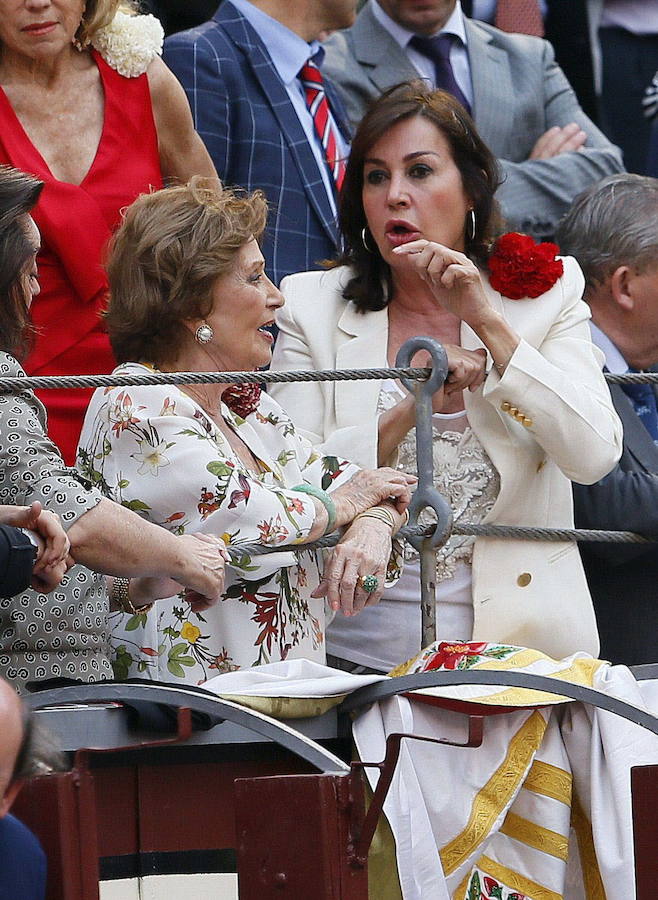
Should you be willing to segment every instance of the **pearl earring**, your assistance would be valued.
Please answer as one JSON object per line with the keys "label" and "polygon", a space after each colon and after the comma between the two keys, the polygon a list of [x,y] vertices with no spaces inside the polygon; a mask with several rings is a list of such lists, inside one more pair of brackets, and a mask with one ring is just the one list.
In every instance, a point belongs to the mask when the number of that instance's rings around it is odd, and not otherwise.
{"label": "pearl earring", "polygon": [[208,344],[214,339],[214,332],[211,326],[206,323],[204,323],[198,327],[195,332],[195,340],[200,344]]}

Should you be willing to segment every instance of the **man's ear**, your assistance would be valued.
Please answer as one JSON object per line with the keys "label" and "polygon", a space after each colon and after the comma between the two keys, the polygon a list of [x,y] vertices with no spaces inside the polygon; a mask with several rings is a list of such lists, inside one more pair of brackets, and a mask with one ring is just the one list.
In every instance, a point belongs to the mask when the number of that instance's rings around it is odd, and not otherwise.
{"label": "man's ear", "polygon": [[621,309],[628,312],[632,311],[634,306],[633,285],[634,273],[632,268],[628,266],[623,265],[616,268],[610,277],[610,291],[615,302]]}
{"label": "man's ear", "polygon": [[7,788],[3,797],[0,803],[0,819],[7,815],[22,786],[23,782],[20,780],[16,780],[11,782]]}

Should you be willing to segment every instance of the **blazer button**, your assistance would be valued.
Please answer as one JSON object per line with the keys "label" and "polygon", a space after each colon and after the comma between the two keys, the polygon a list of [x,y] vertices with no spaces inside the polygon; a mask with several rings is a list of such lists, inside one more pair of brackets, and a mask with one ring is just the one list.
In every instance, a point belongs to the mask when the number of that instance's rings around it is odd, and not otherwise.
{"label": "blazer button", "polygon": [[509,414],[514,417],[516,418],[519,412],[518,408],[512,406],[509,410]]}
{"label": "blazer button", "polygon": [[517,581],[517,585],[520,587],[525,587],[529,585],[532,579],[531,573],[522,573],[518,576]]}
{"label": "blazer button", "polygon": [[509,412],[511,408],[511,404],[509,402],[505,401],[501,403],[501,410],[505,412]]}
{"label": "blazer button", "polygon": [[521,419],[523,425],[527,428],[530,428],[534,424],[532,418],[525,416],[523,416],[522,421]]}

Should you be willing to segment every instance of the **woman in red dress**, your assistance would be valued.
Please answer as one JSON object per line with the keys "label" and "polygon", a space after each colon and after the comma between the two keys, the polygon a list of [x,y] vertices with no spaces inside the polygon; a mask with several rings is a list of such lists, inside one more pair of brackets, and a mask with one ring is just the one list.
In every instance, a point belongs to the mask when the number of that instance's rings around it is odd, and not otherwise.
{"label": "woman in red dress", "polygon": [[[186,181],[194,174],[215,175],[214,167],[194,127],[184,91],[157,55],[163,34],[156,20],[149,16],[133,16],[119,9],[119,0],[4,0],[2,0],[0,0],[0,160],[37,176],[46,184],[33,215],[43,238],[38,263],[41,292],[31,308],[32,320],[36,330],[33,347],[24,367],[33,375],[110,373],[115,365],[101,317],[106,301],[107,283],[103,265],[105,244],[121,219],[121,213],[140,193],[161,187],[163,177]],[[81,424],[91,391],[48,390],[40,395],[48,410],[49,434],[59,446],[67,463],[73,464]]]}

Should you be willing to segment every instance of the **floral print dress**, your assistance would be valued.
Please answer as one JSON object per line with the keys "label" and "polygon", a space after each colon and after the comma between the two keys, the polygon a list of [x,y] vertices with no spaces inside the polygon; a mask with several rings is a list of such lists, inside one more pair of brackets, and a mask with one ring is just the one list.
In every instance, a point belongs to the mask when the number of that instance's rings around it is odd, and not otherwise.
{"label": "floral print dress", "polygon": [[[307,551],[293,553],[286,549],[306,539],[313,526],[315,507],[311,496],[290,489],[303,482],[330,490],[349,479],[358,467],[335,457],[321,457],[296,431],[288,415],[264,392],[255,411],[242,419],[222,404],[221,413],[249,448],[261,467],[257,475],[247,470],[217,425],[191,397],[172,385],[97,389],[92,398],[82,431],[78,453],[78,467],[94,486],[145,518],[177,534],[203,532],[222,536],[236,554],[227,569],[225,593],[218,605],[196,614],[180,596],[159,601],[150,612],[133,615],[111,613],[113,664],[117,678],[138,677],[198,684],[219,673],[290,658],[304,657],[324,662],[325,601],[310,597],[322,573],[322,555]],[[254,542],[283,549],[280,553],[252,556],[239,548]],[[121,374],[139,374],[153,370],[143,364],[127,363],[115,370]]]}

